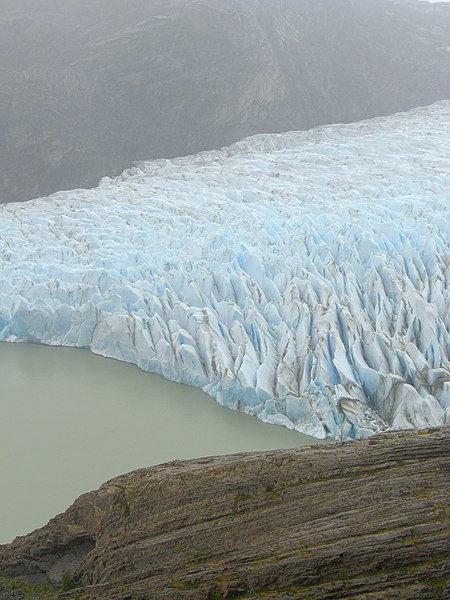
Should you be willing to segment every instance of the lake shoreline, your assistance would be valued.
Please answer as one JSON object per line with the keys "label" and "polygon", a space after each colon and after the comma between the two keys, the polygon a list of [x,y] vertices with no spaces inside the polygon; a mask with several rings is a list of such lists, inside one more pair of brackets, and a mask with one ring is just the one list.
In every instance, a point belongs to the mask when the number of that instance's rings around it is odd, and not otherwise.
{"label": "lake shoreline", "polygon": [[292,430],[266,424],[245,414],[223,408],[201,390],[168,381],[160,376],[147,373],[132,364],[102,357],[86,350],[33,344],[0,342],[0,374],[3,392],[0,396],[0,469],[4,490],[0,499],[0,542],[6,542],[46,523],[53,515],[62,511],[79,495],[122,473],[172,460],[245,451],[292,447],[321,442]]}
{"label": "lake shoreline", "polygon": [[366,440],[296,449],[177,461],[123,475],[102,485],[100,489],[80,497],[67,511],[51,520],[47,526],[0,548],[0,589],[8,590],[18,580],[58,586],[34,598],[55,598],[64,572],[74,588],[68,598],[80,592],[85,600],[119,600],[127,597],[190,600],[222,599],[238,596],[248,600],[285,598],[308,599],[362,597],[376,590],[383,599],[442,598],[449,589],[445,576],[450,567],[447,551],[447,459],[450,448],[450,429],[446,427],[431,430],[383,433]]}

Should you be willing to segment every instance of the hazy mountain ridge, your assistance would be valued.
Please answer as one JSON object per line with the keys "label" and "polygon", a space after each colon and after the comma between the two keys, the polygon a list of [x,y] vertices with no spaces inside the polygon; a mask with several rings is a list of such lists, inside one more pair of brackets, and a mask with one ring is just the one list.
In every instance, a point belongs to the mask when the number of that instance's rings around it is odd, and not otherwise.
{"label": "hazy mountain ridge", "polygon": [[69,188],[95,185],[102,175],[118,173],[136,160],[185,155],[204,149],[221,147],[253,133],[301,129],[325,123],[355,120],[402,110],[450,96],[450,53],[441,50],[447,45],[443,14],[446,5],[429,5],[412,0],[402,4],[389,0],[281,0],[269,3],[258,0],[135,0],[125,4],[102,0],[88,3],[56,0],[34,1],[3,2],[0,11],[0,200],[22,200]]}

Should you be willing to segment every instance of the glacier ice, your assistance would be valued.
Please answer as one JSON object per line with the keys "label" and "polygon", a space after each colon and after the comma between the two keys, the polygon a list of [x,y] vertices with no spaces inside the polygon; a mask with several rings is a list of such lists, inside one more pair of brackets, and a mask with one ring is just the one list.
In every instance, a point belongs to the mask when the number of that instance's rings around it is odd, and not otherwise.
{"label": "glacier ice", "polygon": [[141,368],[201,388],[225,405],[318,437],[356,438],[389,428],[417,428],[442,424],[450,419],[450,402],[450,101],[444,101],[431,106],[388,117],[351,124],[321,127],[309,131],[254,136],[230,147],[182,158],[141,163],[114,179],[104,178],[97,189],[62,192],[45,199],[0,206],[0,340],[86,347],[99,354],[135,363]]}

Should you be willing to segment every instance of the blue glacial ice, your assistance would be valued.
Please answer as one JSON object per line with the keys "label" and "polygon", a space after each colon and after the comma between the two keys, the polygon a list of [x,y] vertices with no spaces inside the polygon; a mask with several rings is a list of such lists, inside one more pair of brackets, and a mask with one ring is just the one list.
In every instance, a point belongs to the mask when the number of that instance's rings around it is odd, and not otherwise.
{"label": "blue glacial ice", "polygon": [[450,102],[446,101],[405,113],[352,124],[327,126],[304,132],[254,136],[225,149],[177,159],[146,162],[133,167],[115,179],[104,178],[96,190],[74,190],[20,204],[0,205],[0,339],[90,348],[93,352],[137,364],[140,368],[201,388],[222,404],[321,438],[328,436],[344,439],[364,437],[385,429],[416,428],[439,425],[450,421]]}

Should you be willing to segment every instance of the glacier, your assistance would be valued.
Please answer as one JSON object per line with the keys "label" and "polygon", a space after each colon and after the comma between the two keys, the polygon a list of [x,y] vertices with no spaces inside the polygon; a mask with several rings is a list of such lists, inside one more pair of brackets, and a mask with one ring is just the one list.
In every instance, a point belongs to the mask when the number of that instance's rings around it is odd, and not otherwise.
{"label": "glacier", "polygon": [[175,381],[199,387],[223,405],[320,438],[353,439],[384,430],[436,426],[450,421],[450,100],[432,105],[392,116],[298,132],[253,136],[224,149],[181,158],[138,163],[115,179],[104,178],[96,189],[66,191],[24,203],[0,205],[0,340],[89,348],[95,353],[126,361]]}

